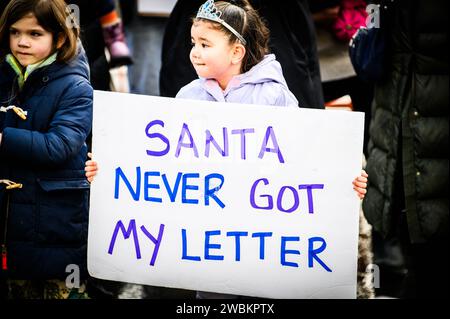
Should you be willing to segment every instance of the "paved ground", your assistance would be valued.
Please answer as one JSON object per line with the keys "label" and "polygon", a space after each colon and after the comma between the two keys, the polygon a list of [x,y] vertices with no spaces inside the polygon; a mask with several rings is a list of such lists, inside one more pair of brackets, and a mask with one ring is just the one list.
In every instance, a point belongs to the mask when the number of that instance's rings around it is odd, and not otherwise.
{"label": "paved ground", "polygon": [[142,285],[130,284],[125,284],[121,292],[118,296],[118,299],[144,299],[144,290]]}
{"label": "paved ground", "polygon": [[120,299],[195,299],[195,291],[186,290],[180,289],[175,289],[159,287],[137,285],[135,284],[130,284],[126,283],[128,284],[124,284],[117,298]]}

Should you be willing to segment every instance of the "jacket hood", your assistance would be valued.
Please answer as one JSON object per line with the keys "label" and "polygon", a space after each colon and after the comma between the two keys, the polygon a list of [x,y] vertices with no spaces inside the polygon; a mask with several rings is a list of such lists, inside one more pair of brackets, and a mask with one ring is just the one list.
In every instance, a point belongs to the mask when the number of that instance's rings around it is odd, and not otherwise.
{"label": "jacket hood", "polygon": [[65,76],[70,74],[73,75],[77,75],[89,80],[90,76],[90,71],[88,62],[86,54],[83,47],[79,41],[76,55],[73,59],[68,62],[64,63],[57,62],[50,66],[49,67],[46,75],[49,77],[49,80],[54,80]]}
{"label": "jacket hood", "polygon": [[232,78],[232,82],[237,81],[235,82],[241,83],[236,87],[239,87],[249,83],[255,84],[259,84],[269,82],[274,82],[282,84],[283,86],[287,88],[287,84],[284,78],[282,71],[281,65],[276,59],[275,54],[267,54],[261,62],[251,68],[249,71],[239,75]]}

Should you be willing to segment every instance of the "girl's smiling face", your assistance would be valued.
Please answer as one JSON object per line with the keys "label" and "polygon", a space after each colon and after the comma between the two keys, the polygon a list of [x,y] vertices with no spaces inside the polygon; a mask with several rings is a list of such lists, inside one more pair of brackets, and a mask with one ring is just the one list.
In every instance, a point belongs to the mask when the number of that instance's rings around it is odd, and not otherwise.
{"label": "girl's smiling face", "polygon": [[10,33],[9,40],[11,52],[20,64],[24,67],[31,65],[44,60],[52,54],[54,50],[53,39],[52,33],[47,31],[40,26],[36,18],[33,14],[28,14],[10,26]]}
{"label": "girl's smiling face", "polygon": [[233,54],[235,45],[230,44],[228,36],[223,32],[212,27],[210,22],[200,21],[195,21],[192,26],[191,33],[192,48],[190,54],[190,60],[196,71],[198,76],[217,80],[222,89],[225,89],[230,79],[235,75],[240,74],[241,63],[235,64]]}

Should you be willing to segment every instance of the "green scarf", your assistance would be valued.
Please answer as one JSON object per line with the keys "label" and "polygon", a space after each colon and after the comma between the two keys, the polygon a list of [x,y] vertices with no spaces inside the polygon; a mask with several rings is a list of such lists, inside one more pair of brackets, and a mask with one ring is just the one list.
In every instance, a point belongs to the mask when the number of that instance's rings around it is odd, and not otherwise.
{"label": "green scarf", "polygon": [[18,77],[18,83],[20,90],[31,73],[38,69],[49,65],[56,61],[57,55],[57,51],[51,55],[46,59],[31,65],[29,65],[23,70],[19,63],[16,59],[11,53],[6,56],[6,61],[12,68],[16,73]]}

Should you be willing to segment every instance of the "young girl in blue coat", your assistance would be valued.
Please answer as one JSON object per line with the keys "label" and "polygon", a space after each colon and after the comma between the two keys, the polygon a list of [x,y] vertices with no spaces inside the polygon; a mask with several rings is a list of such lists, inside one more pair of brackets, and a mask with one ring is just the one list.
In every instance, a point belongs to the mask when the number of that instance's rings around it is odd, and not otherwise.
{"label": "young girl in blue coat", "polygon": [[84,175],[84,163],[87,151],[86,140],[91,128],[92,120],[93,90],[89,82],[89,70],[85,55],[78,41],[79,31],[67,16],[66,5],[63,0],[12,0],[0,17],[0,242],[2,251],[0,277],[7,288],[8,298],[63,298],[77,291],[87,274],[86,265],[89,184]]}
{"label": "young girl in blue coat", "polygon": [[[298,107],[298,103],[294,95],[289,91],[282,73],[280,64],[275,60],[275,56],[268,54],[268,46],[269,32],[256,11],[250,5],[247,1],[220,1],[216,3],[212,0],[208,0],[200,8],[191,28],[192,49],[190,54],[190,58],[199,78],[182,88],[176,97],[181,98],[212,101],[241,103],[265,105],[290,106]],[[360,198],[364,197],[366,192],[367,174],[364,170],[353,182],[353,187]],[[90,160],[86,162],[86,176],[91,182],[98,171],[98,167],[96,161]],[[220,294],[198,292],[197,297],[202,298],[219,298],[236,297]]]}

